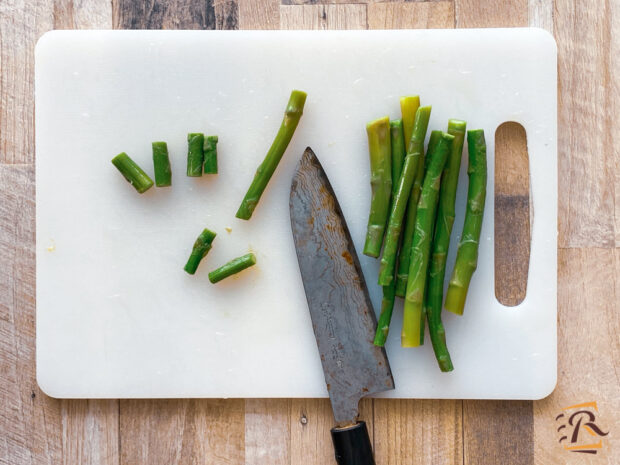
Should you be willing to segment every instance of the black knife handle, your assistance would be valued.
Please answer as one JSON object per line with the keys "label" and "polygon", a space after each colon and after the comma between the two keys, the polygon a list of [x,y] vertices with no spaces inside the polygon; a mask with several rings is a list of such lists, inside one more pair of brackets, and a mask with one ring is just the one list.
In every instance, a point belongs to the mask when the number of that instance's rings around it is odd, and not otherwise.
{"label": "black knife handle", "polygon": [[334,447],[336,461],[338,465],[375,465],[375,463],[366,424],[364,421],[360,421],[352,426],[344,428],[335,428],[331,429],[331,434]]}

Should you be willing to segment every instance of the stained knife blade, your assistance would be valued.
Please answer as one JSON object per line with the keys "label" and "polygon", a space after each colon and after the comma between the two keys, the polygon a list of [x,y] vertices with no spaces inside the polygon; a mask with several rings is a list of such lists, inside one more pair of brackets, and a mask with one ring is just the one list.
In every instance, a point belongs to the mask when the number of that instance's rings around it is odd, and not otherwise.
{"label": "stained knife blade", "polygon": [[292,230],[301,274],[328,391],[336,423],[340,427],[355,425],[357,421],[359,400],[365,396],[395,388],[385,349],[372,344],[376,328],[376,318],[354,246],[340,206],[327,176],[313,151],[308,147],[301,158],[292,182],[289,205]]}

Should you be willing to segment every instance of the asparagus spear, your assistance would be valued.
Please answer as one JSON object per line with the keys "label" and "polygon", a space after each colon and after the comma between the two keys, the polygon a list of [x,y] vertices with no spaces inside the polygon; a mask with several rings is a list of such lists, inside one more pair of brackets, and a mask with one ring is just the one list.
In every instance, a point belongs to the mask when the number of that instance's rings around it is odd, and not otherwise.
{"label": "asparagus spear", "polygon": [[111,160],[113,165],[117,168],[129,183],[141,194],[150,189],[153,185],[153,181],[124,151],[116,156]]}
{"label": "asparagus spear", "polygon": [[447,256],[455,214],[455,201],[466,125],[465,121],[449,120],[447,132],[455,137],[442,176],[438,207],[431,258],[429,267],[426,303],[428,321],[431,340],[437,361],[442,372],[448,372],[453,370],[451,358],[446,345],[445,330],[441,320],[441,314],[443,298],[443,289]]}
{"label": "asparagus spear", "polygon": [[403,124],[404,135],[405,139],[405,143],[408,144],[411,139],[413,131],[416,113],[420,105],[420,101],[419,96],[405,96],[400,98],[401,113]]}
{"label": "asparagus spear", "polygon": [[[429,154],[433,151],[443,132],[444,131],[438,130],[433,130],[430,135],[427,149],[426,153]],[[424,173],[428,168],[428,163],[430,159],[427,155],[424,160]]]}
{"label": "asparagus spear", "polygon": [[202,176],[204,156],[203,148],[204,142],[204,134],[200,133],[188,133],[188,145],[187,168],[187,176],[192,177],[198,177]]}
{"label": "asparagus spear", "polygon": [[[416,189],[415,180],[408,200],[405,221],[405,225],[399,258],[399,262],[397,274],[396,291],[397,296],[404,297],[407,285],[410,261],[410,254],[413,238],[418,201],[420,193],[420,189]],[[420,119],[417,130],[413,131],[412,136],[409,142],[408,153],[423,153],[424,145],[424,141],[428,126],[428,122],[430,118],[431,106],[423,107],[424,111],[420,113]],[[416,180],[421,169],[420,160],[423,166],[423,156],[420,155],[416,169]],[[415,113],[417,118],[418,112]]]}
{"label": "asparagus spear", "polygon": [[431,159],[428,170],[425,176],[422,190],[418,205],[415,226],[415,231],[411,251],[409,277],[406,292],[401,340],[401,346],[406,347],[415,347],[423,344],[424,337],[424,317],[423,306],[428,264],[434,223],[442,171],[450,152],[454,136],[444,133],[437,144],[433,153],[430,154]]}
{"label": "asparagus spear", "polygon": [[207,136],[204,141],[204,174],[218,174],[217,151],[218,136],[216,135],[214,136]]}
{"label": "asparagus spear", "polygon": [[[391,159],[392,177],[392,201],[394,200],[398,186],[397,180],[400,178],[405,156],[405,148],[402,120],[392,120],[390,124],[391,147],[392,161]],[[383,295],[381,306],[381,311],[374,340],[374,345],[383,347],[388,335],[395,299],[395,279],[388,285],[382,287]]]}
{"label": "asparagus spear", "polygon": [[230,261],[221,267],[209,273],[209,279],[211,283],[216,283],[249,267],[253,266],[256,262],[256,257],[252,252]]}
{"label": "asparagus spear", "polygon": [[166,187],[171,185],[171,169],[168,151],[166,142],[153,142],[152,144],[153,164],[154,162],[155,182],[157,187]]}
{"label": "asparagus spear", "polygon": [[272,144],[263,161],[259,166],[252,182],[236,214],[237,218],[248,220],[250,219],[258,203],[260,198],[292,138],[303,112],[303,110],[307,95],[304,91],[293,90],[286,108],[283,120],[279,130]]}
{"label": "asparagus spear", "polygon": [[486,192],[487,174],[486,145],[483,130],[469,130],[467,134],[469,157],[469,164],[468,169],[469,183],[466,214],[462,234],[452,275],[446,295],[445,308],[454,313],[462,315],[470,281],[473,274],[477,267],[478,249],[484,211]]}
{"label": "asparagus spear", "polygon": [[201,260],[205,257],[211,248],[213,240],[216,236],[216,233],[205,228],[197,238],[194,244],[189,258],[184,268],[186,272],[192,275],[195,273]]}
{"label": "asparagus spear", "polygon": [[389,124],[389,119],[387,116],[367,123],[367,128],[370,162],[372,195],[365,244],[363,254],[376,258],[379,256],[383,242],[385,228],[388,217],[392,185],[391,172],[391,146]]}

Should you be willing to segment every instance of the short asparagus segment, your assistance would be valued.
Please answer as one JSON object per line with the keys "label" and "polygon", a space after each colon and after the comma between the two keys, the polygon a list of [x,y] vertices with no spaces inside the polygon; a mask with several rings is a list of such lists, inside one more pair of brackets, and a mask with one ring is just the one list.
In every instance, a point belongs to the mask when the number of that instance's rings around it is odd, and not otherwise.
{"label": "short asparagus segment", "polygon": [[[397,273],[396,292],[397,296],[404,297],[405,295],[408,278],[410,259],[410,254],[413,238],[418,201],[420,193],[420,189],[416,189],[416,182],[423,163],[423,156],[419,156],[416,171],[416,177],[407,204],[405,223]],[[416,128],[413,132],[408,146],[408,153],[416,153],[423,154],[424,146],[424,141],[428,127],[428,123],[430,118],[431,106],[419,108],[420,112],[416,112],[416,119],[420,118]]]}
{"label": "short asparagus segment", "polygon": [[420,105],[420,100],[419,96],[405,96],[400,98],[401,116],[402,116],[403,126],[406,148],[410,141],[412,136],[415,120],[416,113]]}
{"label": "short asparagus segment", "polygon": [[432,251],[429,266],[426,303],[429,332],[436,358],[442,372],[453,371],[453,366],[446,342],[445,331],[441,318],[441,314],[443,299],[443,289],[447,256],[455,214],[455,201],[466,127],[466,122],[457,120],[449,120],[448,127],[448,133],[454,136],[452,147],[443,171],[439,199]]}
{"label": "short asparagus segment", "polygon": [[188,138],[187,172],[187,176],[192,177],[202,177],[204,156],[204,134],[200,133],[189,133]]}
{"label": "short asparagus segment", "polygon": [[[398,181],[400,178],[406,153],[405,148],[403,129],[401,120],[390,121],[392,163],[392,203],[394,200],[398,186]],[[395,300],[395,279],[388,285],[382,287],[383,295],[381,306],[381,311],[378,322],[374,343],[377,346],[383,347],[388,336]]]}
{"label": "short asparagus segment", "polygon": [[218,136],[216,135],[214,136],[207,136],[204,141],[204,174],[218,174],[217,150]]}
{"label": "short asparagus segment", "polygon": [[152,149],[155,178],[155,183],[157,187],[166,187],[171,186],[171,169],[168,151],[166,142],[152,142]]}
{"label": "short asparagus segment", "polygon": [[[438,130],[433,130],[430,135],[427,149],[426,153],[429,154],[433,151],[443,132],[444,131]],[[424,160],[424,173],[428,168],[428,163],[431,157],[426,156]]]}
{"label": "short asparagus segment", "polygon": [[256,257],[252,252],[232,260],[221,267],[209,273],[209,279],[211,283],[216,283],[228,277],[256,264]]}
{"label": "short asparagus segment", "polygon": [[370,179],[372,195],[364,249],[363,254],[376,258],[379,256],[383,242],[384,234],[389,212],[392,186],[391,171],[391,148],[389,119],[387,116],[367,123],[367,129],[371,174]]}
{"label": "short asparagus segment", "polygon": [[411,251],[409,277],[406,292],[401,340],[401,346],[406,347],[416,347],[423,344],[424,336],[424,322],[425,316],[423,309],[428,264],[432,239],[432,229],[434,225],[442,171],[452,147],[454,136],[444,133],[437,144],[433,153],[429,154],[431,158],[428,170],[425,176],[417,210],[414,236]]}
{"label": "short asparagus segment", "polygon": [[468,170],[469,182],[466,212],[462,234],[452,275],[449,284],[444,305],[446,309],[459,315],[463,314],[464,307],[469,285],[473,274],[477,267],[478,251],[484,211],[486,194],[487,172],[486,145],[483,130],[469,130],[467,134],[469,157],[469,163]]}
{"label": "short asparagus segment", "polygon": [[138,193],[142,194],[153,186],[153,180],[128,156],[124,151],[116,156],[111,160],[113,165],[117,168],[128,182],[135,188]]}
{"label": "short asparagus segment", "polygon": [[262,163],[259,166],[252,182],[236,214],[237,218],[248,220],[250,219],[259,201],[261,196],[281,159],[293,136],[302,115],[307,95],[304,91],[293,90],[286,108],[283,120],[278,132]]}
{"label": "short asparagus segment", "polygon": [[185,271],[191,275],[195,274],[200,262],[207,254],[212,247],[212,243],[216,236],[216,233],[205,228],[197,238],[194,244],[189,258],[184,268]]}

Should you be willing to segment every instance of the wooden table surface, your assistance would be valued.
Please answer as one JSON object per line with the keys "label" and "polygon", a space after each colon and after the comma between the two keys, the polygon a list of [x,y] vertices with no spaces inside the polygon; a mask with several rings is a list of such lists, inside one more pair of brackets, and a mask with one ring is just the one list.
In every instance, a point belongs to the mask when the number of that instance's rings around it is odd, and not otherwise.
{"label": "wooden table surface", "polygon": [[[35,381],[35,232],[33,46],[40,35],[53,28],[133,28],[239,29],[351,28],[355,29],[538,26],[553,32],[558,43],[559,103],[558,385],[551,397],[535,402],[435,400],[363,400],[362,414],[369,422],[378,464],[485,464],[620,464],[620,337],[620,149],[613,135],[620,135],[616,121],[620,106],[620,4],[619,0],[471,0],[402,2],[281,0],[0,0],[0,464],[288,464],[321,465],[334,463],[329,431],[333,423],[328,401],[308,399],[246,400],[55,400],[40,392]],[[597,454],[571,453],[559,445],[556,418],[568,405],[597,401],[597,425],[607,433]],[[528,218],[528,197],[526,167],[519,144],[503,151],[505,173],[497,175],[497,198],[511,215]],[[528,226],[516,228],[503,227],[505,250],[497,250],[514,283],[496,285],[509,301],[522,292],[527,261],[515,256],[527,248]],[[509,127],[497,137],[497,146],[519,138],[519,129]],[[502,211],[495,213],[501,227]]]}

